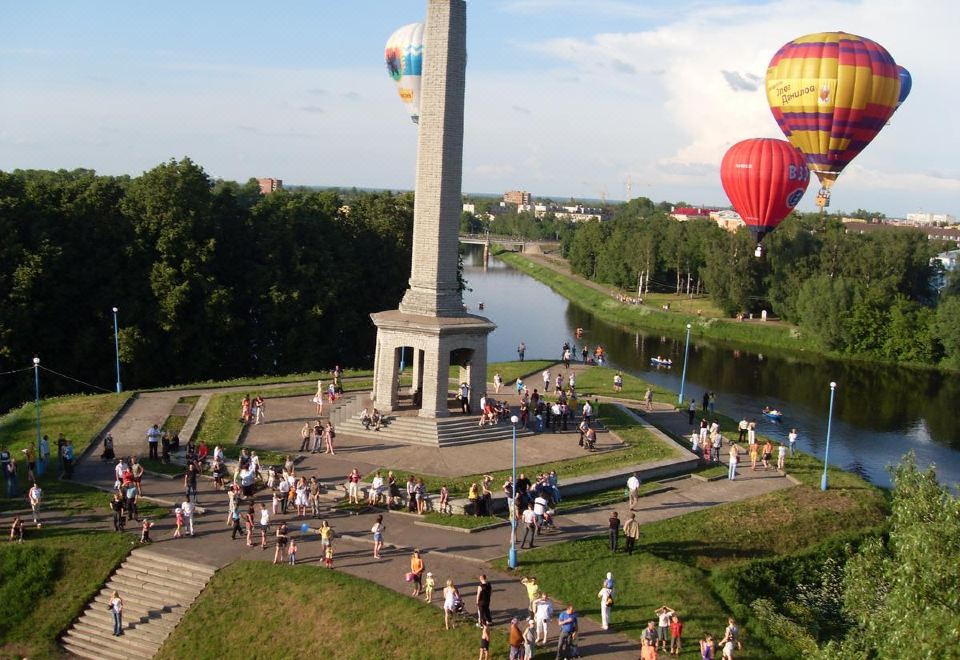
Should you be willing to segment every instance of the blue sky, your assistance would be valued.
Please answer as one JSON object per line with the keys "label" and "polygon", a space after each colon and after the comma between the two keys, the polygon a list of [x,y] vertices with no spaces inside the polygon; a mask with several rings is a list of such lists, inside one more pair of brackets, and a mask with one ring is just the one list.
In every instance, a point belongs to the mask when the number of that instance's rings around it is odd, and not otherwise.
{"label": "blue sky", "polygon": [[[913,94],[891,123],[842,176],[834,193],[834,209],[872,208],[896,215],[919,209],[960,214],[960,129],[952,117],[958,102],[950,45],[960,12],[949,0],[825,0],[750,2],[593,0],[468,0],[468,69],[464,191],[493,192],[521,186],[539,195],[625,198],[628,177],[635,195],[708,204],[725,204],[716,169],[727,146],[747,137],[780,137],[760,87],[752,84],[778,46],[804,33],[842,28],[877,40],[914,73]],[[189,155],[216,177],[244,180],[250,176],[277,176],[291,183],[409,189],[414,179],[416,134],[383,69],[384,40],[397,26],[423,18],[426,0],[259,3],[6,2],[0,30],[0,169],[91,167],[108,174],[137,174],[168,158]],[[800,207],[812,208],[812,190]]]}

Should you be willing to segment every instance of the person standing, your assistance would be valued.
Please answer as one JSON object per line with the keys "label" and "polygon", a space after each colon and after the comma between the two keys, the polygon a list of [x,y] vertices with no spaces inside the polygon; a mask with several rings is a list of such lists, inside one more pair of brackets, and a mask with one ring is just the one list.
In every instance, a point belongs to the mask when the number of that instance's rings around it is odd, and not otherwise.
{"label": "person standing", "polygon": [[75,456],[72,441],[67,440],[64,447],[63,460],[64,477],[68,479],[72,478],[74,467],[74,460]]}
{"label": "person standing", "polygon": [[509,634],[509,660],[523,660],[524,653],[523,650],[523,633],[519,627],[517,618],[512,618],[509,627],[508,636]]}
{"label": "person standing", "polygon": [[113,522],[114,530],[118,532],[124,531],[125,524],[124,513],[125,509],[123,500],[119,491],[113,493],[113,498],[110,503],[110,507],[113,515]]}
{"label": "person standing", "polygon": [[634,508],[639,502],[639,496],[640,480],[637,472],[634,472],[628,479],[626,484],[627,486],[629,497],[629,507],[631,511],[635,509]]}
{"label": "person standing", "polygon": [[455,616],[460,598],[459,592],[452,579],[448,578],[443,591],[443,608],[445,629],[448,630],[455,627]]}
{"label": "person standing", "polygon": [[572,604],[568,604],[566,608],[558,617],[558,622],[560,629],[556,657],[561,658],[571,657],[572,653],[575,648],[578,626],[577,615]]}
{"label": "person standing", "polygon": [[544,385],[544,392],[549,392],[549,388],[551,383],[550,373],[549,368],[543,371],[542,374]]}
{"label": "person standing", "polygon": [[618,513],[615,511],[612,512],[608,521],[609,527],[609,544],[611,552],[615,553],[618,549],[618,542],[621,522],[619,518]]}
{"label": "person standing", "polygon": [[652,410],[653,404],[653,394],[652,390],[649,386],[645,391],[644,398],[645,406],[648,411]]}
{"label": "person standing", "polygon": [[786,446],[782,444],[778,445],[777,470],[783,473],[785,470],[785,461],[787,450]]}
{"label": "person standing", "polygon": [[731,442],[729,449],[729,455],[728,478],[730,480],[735,480],[739,453],[739,447],[736,442]]}
{"label": "person standing", "polygon": [[522,549],[526,546],[528,535],[530,539],[530,544],[529,546],[531,549],[535,547],[534,543],[536,531],[536,516],[534,512],[534,507],[533,503],[530,503],[527,509],[523,511],[522,520],[525,528],[520,547]]}
{"label": "person standing", "polygon": [[420,595],[422,590],[422,578],[425,566],[419,549],[415,549],[412,554],[410,564],[410,572],[413,577],[412,581],[414,585],[414,589],[412,594],[415,598]]}
{"label": "person standing", "polygon": [[704,639],[700,641],[701,660],[714,660],[714,647],[715,643],[712,635],[708,633],[704,635]]}
{"label": "person standing", "polygon": [[547,594],[541,593],[532,604],[534,613],[534,620],[536,624],[536,643],[546,645],[548,636],[548,624],[553,613],[552,603]]}
{"label": "person standing", "polygon": [[745,417],[740,420],[738,424],[738,442],[743,443],[746,437],[749,424]]}
{"label": "person standing", "polygon": [[18,494],[17,482],[16,461],[12,454],[4,466],[4,476],[6,480],[7,492],[7,497],[12,498],[16,497]]}
{"label": "person standing", "polygon": [[798,436],[796,428],[792,428],[788,435],[788,437],[790,456],[794,457],[795,447]]}
{"label": "person standing", "polygon": [[496,395],[500,393],[503,383],[502,377],[499,371],[494,374],[493,381],[495,391]]}
{"label": "person standing", "polygon": [[123,601],[120,597],[118,592],[114,591],[109,602],[109,608],[112,614],[113,620],[113,636],[121,636],[123,632],[122,619]]}
{"label": "person standing", "polygon": [[517,350],[519,361],[524,361],[526,347],[524,342],[522,340],[518,346]]}
{"label": "person standing", "polygon": [[610,621],[611,609],[613,605],[613,590],[604,583],[598,594],[601,616],[602,630],[608,630]]}
{"label": "person standing", "polygon": [[478,624],[481,626],[487,626],[492,625],[492,619],[490,607],[492,591],[492,587],[484,573],[478,576],[479,582],[477,589],[476,599],[476,603],[478,615]]}
{"label": "person standing", "polygon": [[45,469],[49,464],[50,453],[49,438],[45,433],[40,441],[39,452],[39,458]]}
{"label": "person standing", "polygon": [[693,426],[697,408],[696,405],[696,399],[691,398],[690,402],[688,406],[688,424]]}
{"label": "person standing", "polygon": [[383,546],[383,532],[385,527],[383,523],[383,515],[379,513],[371,530],[374,540],[373,555],[374,559],[381,559],[380,553]]}
{"label": "person standing", "polygon": [[281,522],[276,531],[276,546],[273,564],[281,563],[283,555],[286,551],[289,540],[288,528],[285,522]]}
{"label": "person standing", "polygon": [[333,443],[335,436],[335,430],[331,422],[328,420],[323,432],[323,437],[325,444],[325,454],[330,453],[328,454],[334,455],[335,453]]}
{"label": "person standing", "polygon": [[636,519],[636,515],[631,512],[629,519],[624,523],[623,528],[625,539],[625,547],[628,555],[632,555],[636,543],[639,539],[640,535],[640,526]]}
{"label": "person standing", "polygon": [[682,636],[683,624],[675,612],[671,618],[670,629],[670,654],[679,656],[681,652],[682,643]]}
{"label": "person standing", "polygon": [[19,544],[23,542],[23,523],[21,518],[19,515],[15,515],[11,523],[11,526],[9,540],[12,542],[16,540]]}
{"label": "person standing", "polygon": [[528,619],[527,622],[526,627],[523,632],[524,652],[524,660],[531,660],[534,658],[536,642],[536,634],[535,623],[533,619]]}
{"label": "person standing", "polygon": [[670,625],[675,612],[674,610],[664,604],[654,612],[658,616],[657,639],[657,643],[659,651],[667,651],[668,641],[670,637]]}
{"label": "person standing", "polygon": [[305,422],[303,427],[301,429],[301,443],[299,451],[303,452],[309,449],[311,434],[311,427],[309,422]]}
{"label": "person standing", "polygon": [[192,496],[194,502],[198,503],[197,488],[197,472],[194,464],[190,463],[187,467],[187,471],[184,475],[184,479],[185,499],[189,502]]}
{"label": "person standing", "polygon": [[158,446],[161,435],[158,424],[155,424],[149,428],[146,434],[146,439],[148,443],[148,458],[152,460],[159,460],[158,453]]}
{"label": "person standing", "polygon": [[265,503],[261,503],[260,518],[259,525],[260,523],[261,541],[261,549],[264,550],[267,548],[267,534],[269,529],[270,513]]}

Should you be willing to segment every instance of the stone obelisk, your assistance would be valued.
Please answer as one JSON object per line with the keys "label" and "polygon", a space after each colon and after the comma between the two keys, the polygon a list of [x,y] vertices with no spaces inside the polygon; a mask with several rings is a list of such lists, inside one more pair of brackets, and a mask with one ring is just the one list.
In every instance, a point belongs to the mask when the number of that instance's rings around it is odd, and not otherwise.
{"label": "stone obelisk", "polygon": [[409,286],[397,310],[370,315],[378,328],[373,397],[375,404],[385,412],[398,407],[400,351],[405,347],[413,348],[413,384],[411,391],[421,403],[418,415],[431,419],[449,415],[450,366],[461,366],[461,379],[469,384],[471,404],[475,409],[486,388],[487,336],[495,327],[488,319],[465,313],[457,280],[459,219],[462,206],[461,192],[466,54],[466,5],[464,0],[428,0],[424,40],[424,61],[422,74],[414,217],[412,266]]}

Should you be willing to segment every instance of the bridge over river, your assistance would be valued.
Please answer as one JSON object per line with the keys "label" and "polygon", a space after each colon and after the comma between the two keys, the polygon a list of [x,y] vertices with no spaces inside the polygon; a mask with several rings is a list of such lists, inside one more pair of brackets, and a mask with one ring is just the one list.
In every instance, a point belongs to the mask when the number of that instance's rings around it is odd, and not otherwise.
{"label": "bridge over river", "polygon": [[490,247],[494,245],[508,250],[530,254],[540,254],[555,251],[560,248],[560,242],[553,240],[536,240],[509,236],[486,234],[469,234],[461,233],[458,241],[463,244],[480,245],[484,246],[484,251],[488,255]]}

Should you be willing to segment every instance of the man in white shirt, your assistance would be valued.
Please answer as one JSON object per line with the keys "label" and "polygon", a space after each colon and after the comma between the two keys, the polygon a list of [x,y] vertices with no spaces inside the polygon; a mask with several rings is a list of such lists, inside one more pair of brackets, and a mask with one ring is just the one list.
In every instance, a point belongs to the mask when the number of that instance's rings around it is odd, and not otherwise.
{"label": "man in white shirt", "polygon": [[372,480],[368,493],[368,504],[372,506],[376,505],[383,490],[384,486],[384,479],[378,471]]}
{"label": "man in white shirt", "polygon": [[534,500],[534,511],[536,527],[539,534],[542,530],[544,516],[548,506],[548,501],[540,492]]}
{"label": "man in white shirt", "polygon": [[533,509],[534,504],[530,504],[528,508],[522,513],[522,521],[525,527],[521,545],[520,544],[521,549],[526,546],[528,535],[530,539],[530,548],[534,548],[534,542],[536,531],[536,516]]}
{"label": "man in white shirt", "polygon": [[541,592],[539,596],[534,601],[532,605],[534,610],[534,619],[536,623],[537,643],[546,645],[548,632],[547,625],[551,618],[553,613],[552,603],[547,594]]}
{"label": "man in white shirt", "polygon": [[639,503],[639,496],[640,480],[637,473],[635,472],[627,479],[627,487],[629,494],[629,506],[630,510],[634,510],[634,507]]}
{"label": "man in white shirt", "polygon": [[542,373],[543,380],[544,384],[544,391],[549,393],[550,379],[550,373],[549,369],[545,369]]}
{"label": "man in white shirt", "polygon": [[583,405],[582,414],[583,419],[589,423],[591,419],[593,411],[589,401],[585,401]]}
{"label": "man in white shirt", "polygon": [[117,483],[122,482],[123,473],[127,470],[127,466],[122,457],[117,460],[118,461],[115,467],[115,475]]}
{"label": "man in white shirt", "polygon": [[195,506],[188,498],[181,504],[181,508],[184,520],[184,526],[188,535],[194,537],[193,516]]}
{"label": "man in white shirt", "polygon": [[798,435],[796,429],[793,427],[788,435],[789,449],[791,458],[794,456],[795,446],[797,439]]}
{"label": "man in white shirt", "polygon": [[42,498],[42,490],[35,482],[28,492],[28,499],[31,506],[34,523],[39,526],[38,515],[40,505]]}
{"label": "man in white shirt", "polygon": [[161,433],[157,424],[155,424],[146,432],[146,437],[149,449],[149,458],[153,460],[158,460],[158,447]]}

